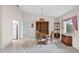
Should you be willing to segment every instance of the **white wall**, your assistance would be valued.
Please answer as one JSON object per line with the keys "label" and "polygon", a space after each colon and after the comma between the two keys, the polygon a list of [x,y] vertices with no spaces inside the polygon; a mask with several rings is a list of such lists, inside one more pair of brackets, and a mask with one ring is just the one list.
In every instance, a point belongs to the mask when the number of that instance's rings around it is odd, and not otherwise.
{"label": "white wall", "polygon": [[0,6],[0,49],[2,46],[2,6]]}
{"label": "white wall", "polygon": [[[3,48],[7,45],[12,42],[12,20],[14,19],[19,21],[19,25],[22,21],[24,19],[22,18],[23,16],[22,12],[15,6],[10,6],[12,5],[8,6],[9,5],[5,6],[2,6],[2,11],[3,9],[2,16],[2,46]],[[20,33],[22,31],[20,29],[19,32]],[[20,34],[19,35],[19,37],[22,35]],[[19,28],[21,28],[20,25]]]}
{"label": "white wall", "polygon": [[79,49],[79,7],[76,8],[62,16],[60,19],[61,27],[60,26],[61,30],[60,29],[62,35],[63,33],[62,24],[62,20],[65,19],[67,19],[73,16],[77,16],[78,24],[78,31],[74,30],[76,32],[73,33],[73,37],[72,41],[73,47]]}
{"label": "white wall", "polygon": [[[36,25],[36,21],[39,21],[40,17],[40,16],[33,15],[29,14],[25,14],[24,19],[24,24],[23,25],[24,27],[23,32],[24,30],[23,34],[24,32],[24,37],[29,38],[35,38]],[[45,21],[49,21],[49,33],[50,35],[51,31],[53,31],[53,25],[54,21],[53,17],[50,16],[49,18],[48,16],[43,18],[45,18]],[[33,23],[34,24],[34,28],[31,28],[31,24]]]}

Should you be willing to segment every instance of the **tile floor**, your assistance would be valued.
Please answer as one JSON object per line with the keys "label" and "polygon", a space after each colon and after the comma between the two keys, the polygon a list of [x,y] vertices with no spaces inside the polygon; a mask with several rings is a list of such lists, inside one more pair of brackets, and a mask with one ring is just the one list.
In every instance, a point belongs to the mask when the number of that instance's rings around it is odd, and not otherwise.
{"label": "tile floor", "polygon": [[57,39],[55,39],[51,42],[49,41],[51,40],[49,40],[47,45],[42,45],[42,48],[40,45],[36,45],[36,44],[35,40],[29,40],[23,39],[25,40],[13,40],[13,44],[12,45],[8,45],[10,46],[4,49],[0,49],[0,52],[3,53],[79,53],[79,50],[76,49],[72,47],[66,46]]}

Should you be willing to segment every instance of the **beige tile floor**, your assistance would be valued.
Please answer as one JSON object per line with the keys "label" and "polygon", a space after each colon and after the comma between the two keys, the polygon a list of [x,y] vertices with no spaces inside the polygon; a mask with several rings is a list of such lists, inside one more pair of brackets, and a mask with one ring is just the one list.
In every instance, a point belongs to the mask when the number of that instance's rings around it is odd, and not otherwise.
{"label": "beige tile floor", "polygon": [[51,41],[50,43],[50,40],[49,40],[47,45],[42,45],[42,48],[40,45],[36,45],[36,41],[31,39],[22,39],[20,40],[13,40],[13,44],[11,45],[10,45],[4,49],[0,49],[0,52],[3,53],[78,53],[79,51],[79,50],[76,49],[72,47],[66,46],[57,39],[53,39],[52,43]]}

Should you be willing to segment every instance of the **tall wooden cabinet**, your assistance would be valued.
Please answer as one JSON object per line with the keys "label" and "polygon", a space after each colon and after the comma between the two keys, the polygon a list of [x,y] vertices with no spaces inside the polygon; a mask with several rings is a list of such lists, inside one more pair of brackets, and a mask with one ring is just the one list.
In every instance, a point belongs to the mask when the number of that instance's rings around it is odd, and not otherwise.
{"label": "tall wooden cabinet", "polygon": [[38,31],[44,34],[44,35],[48,35],[49,33],[49,22],[48,21],[44,21],[40,22],[42,21],[37,21],[36,24],[36,31]]}
{"label": "tall wooden cabinet", "polygon": [[59,22],[55,22],[54,25],[54,32],[55,32],[59,33],[60,31],[60,23]]}
{"label": "tall wooden cabinet", "polygon": [[60,38],[60,23],[59,22],[55,22],[54,25],[54,38]]}

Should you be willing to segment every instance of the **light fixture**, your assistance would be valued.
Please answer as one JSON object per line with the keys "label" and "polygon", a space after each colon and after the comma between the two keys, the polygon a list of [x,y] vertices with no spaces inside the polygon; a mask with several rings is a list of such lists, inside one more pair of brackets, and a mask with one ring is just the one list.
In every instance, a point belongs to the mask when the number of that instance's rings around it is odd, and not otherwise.
{"label": "light fixture", "polygon": [[41,9],[41,16],[40,21],[44,21],[44,17],[43,10],[45,9],[41,8],[40,11]]}
{"label": "light fixture", "polygon": [[41,17],[43,17],[43,10],[45,9],[41,8]]}
{"label": "light fixture", "polygon": [[21,7],[18,5],[16,5],[16,7]]}

